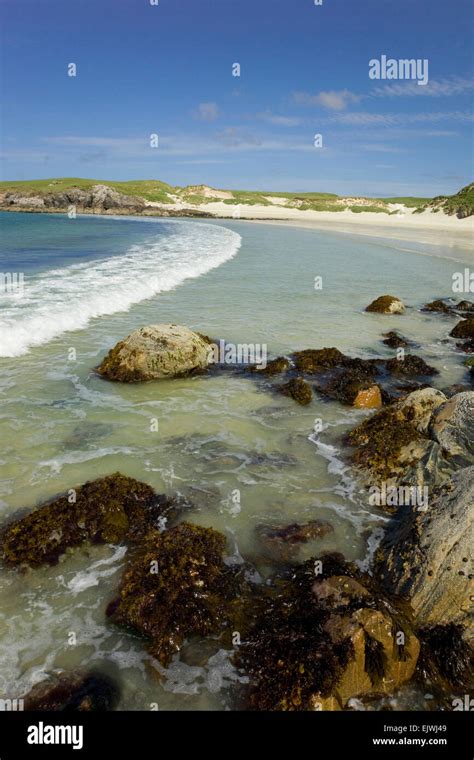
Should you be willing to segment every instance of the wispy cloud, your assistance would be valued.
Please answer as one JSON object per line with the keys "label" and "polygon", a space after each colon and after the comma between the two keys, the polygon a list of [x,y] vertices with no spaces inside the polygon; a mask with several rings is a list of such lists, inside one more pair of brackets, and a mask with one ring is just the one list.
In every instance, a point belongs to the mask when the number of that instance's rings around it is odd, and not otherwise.
{"label": "wispy cloud", "polygon": [[197,120],[209,122],[213,122],[219,118],[219,108],[215,102],[201,102],[193,112],[193,117]]}
{"label": "wispy cloud", "polygon": [[431,80],[424,87],[419,87],[417,82],[409,81],[405,81],[394,84],[388,84],[374,88],[370,94],[374,97],[413,97],[417,96],[432,97],[441,97],[458,95],[470,92],[474,89],[474,79],[463,77],[450,77],[439,80]]}
{"label": "wispy cloud", "polygon": [[294,92],[292,95],[293,102],[298,105],[315,106],[321,106],[330,110],[341,111],[346,109],[349,104],[359,102],[363,96],[354,93],[346,89],[338,91],[322,91],[316,94],[312,94],[305,92]]}
{"label": "wispy cloud", "polygon": [[270,111],[265,111],[257,114],[256,117],[260,120],[276,126],[288,127],[292,127],[299,126],[302,122],[301,118],[296,117],[292,117],[281,115],[275,114]]}
{"label": "wispy cloud", "polygon": [[474,114],[467,111],[453,111],[449,112],[415,113],[390,113],[386,114],[362,112],[341,113],[327,119],[332,123],[347,124],[347,125],[360,126],[372,125],[377,126],[388,126],[403,125],[417,123],[435,123],[443,121],[452,122],[470,122],[474,121]]}

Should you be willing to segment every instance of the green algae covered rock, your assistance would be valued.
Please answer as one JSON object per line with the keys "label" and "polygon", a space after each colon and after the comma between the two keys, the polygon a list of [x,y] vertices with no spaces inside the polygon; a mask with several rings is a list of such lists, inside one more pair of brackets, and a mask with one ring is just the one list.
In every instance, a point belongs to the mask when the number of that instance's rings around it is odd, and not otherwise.
{"label": "green algae covered rock", "polygon": [[227,622],[230,602],[235,596],[236,588],[235,573],[223,561],[226,540],[224,535],[212,529],[184,522],[162,533],[151,530],[124,572],[118,597],[108,605],[107,614],[114,623],[127,628],[145,637],[149,641],[148,650],[164,665],[168,664],[173,654],[177,652],[186,638],[193,636],[207,636],[219,634]]}
{"label": "green algae covered rock", "polygon": [[68,493],[45,504],[23,517],[5,526],[0,532],[0,545],[1,555],[5,564],[12,566],[25,564],[35,568],[44,564],[55,564],[63,553],[69,548],[78,546],[87,541],[95,543],[116,543],[126,539],[133,540],[138,538],[170,505],[165,498],[157,496],[149,485],[117,473],[87,483],[76,489],[71,489]]}
{"label": "green algae covered rock", "polygon": [[207,368],[211,360],[211,342],[209,338],[180,325],[168,324],[158,324],[144,327],[134,331],[126,338],[118,343],[108,354],[96,370],[100,375],[110,380],[125,382],[135,382],[184,376],[203,371]]}

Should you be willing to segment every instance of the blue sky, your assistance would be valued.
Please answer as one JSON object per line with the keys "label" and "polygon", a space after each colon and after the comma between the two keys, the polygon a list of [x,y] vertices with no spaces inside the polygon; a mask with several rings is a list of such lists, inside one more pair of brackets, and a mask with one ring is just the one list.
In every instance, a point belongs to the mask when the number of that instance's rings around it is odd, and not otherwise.
{"label": "blue sky", "polygon": [[[325,0],[317,7],[312,0],[160,0],[156,7],[147,0],[0,0],[3,23],[2,90],[4,109],[2,129],[2,178],[9,180],[70,176],[120,180],[153,178],[180,185],[204,183],[223,188],[330,192],[371,195],[431,195],[454,192],[472,180],[473,65],[472,0]],[[369,79],[369,60],[383,55],[396,59],[428,59],[430,80],[424,88],[415,81]],[[323,148],[314,147],[314,134],[323,134]],[[68,77],[68,63],[76,63],[77,77]],[[150,134],[159,135],[159,148],[150,147]],[[232,76],[232,64],[240,63],[241,77]]]}

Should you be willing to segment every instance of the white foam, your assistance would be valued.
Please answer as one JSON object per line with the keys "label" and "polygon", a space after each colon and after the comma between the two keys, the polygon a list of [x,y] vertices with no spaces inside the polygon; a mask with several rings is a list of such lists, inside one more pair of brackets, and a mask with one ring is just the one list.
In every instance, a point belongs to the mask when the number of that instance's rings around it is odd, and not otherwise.
{"label": "white foam", "polygon": [[241,236],[222,226],[166,220],[165,225],[172,230],[170,234],[151,235],[149,239],[139,245],[132,245],[127,253],[47,271],[25,279],[24,295],[20,298],[16,295],[7,293],[0,295],[1,318],[0,323],[0,357],[16,357],[26,354],[31,347],[46,343],[65,332],[82,329],[94,318],[129,310],[131,306],[162,292],[171,290],[187,279],[199,277],[232,258],[240,248]]}

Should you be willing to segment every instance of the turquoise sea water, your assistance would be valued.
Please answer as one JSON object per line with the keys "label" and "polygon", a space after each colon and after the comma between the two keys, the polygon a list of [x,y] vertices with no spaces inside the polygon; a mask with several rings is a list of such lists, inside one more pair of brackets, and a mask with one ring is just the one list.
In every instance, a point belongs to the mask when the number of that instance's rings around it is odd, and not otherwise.
{"label": "turquoise sea water", "polygon": [[[423,314],[417,309],[429,300],[451,295],[452,274],[474,263],[471,253],[459,247],[396,241],[245,222],[110,218],[2,213],[3,247],[0,271],[24,274],[24,292],[0,293],[0,516],[3,521],[20,508],[30,507],[66,489],[117,470],[151,484],[159,492],[188,494],[197,506],[186,518],[222,530],[228,537],[229,563],[259,557],[254,528],[259,524],[320,518],[331,521],[335,532],[304,548],[308,556],[322,550],[340,550],[349,558],[365,562],[384,523],[384,517],[372,509],[345,462],[341,435],[367,413],[317,398],[304,408],[247,378],[231,374],[134,385],[113,384],[99,378],[93,370],[111,346],[140,325],[163,322],[183,324],[228,342],[265,344],[274,357],[299,349],[335,346],[352,356],[393,356],[381,342],[382,333],[394,328],[421,345],[417,352],[441,371],[434,384],[440,388],[464,379],[463,358],[446,339],[453,322],[448,318]],[[78,550],[54,568],[0,574],[0,645],[4,659],[0,671],[0,695],[17,697],[54,668],[97,665],[115,670],[122,685],[121,708],[148,709],[153,702],[163,709],[221,708],[227,706],[227,687],[237,678],[226,652],[195,641],[187,647],[159,682],[140,641],[105,624],[105,607],[115,593],[125,559],[124,548],[104,546]],[[400,296],[409,307],[404,317],[365,314],[364,306],[383,292]],[[230,497],[237,488],[241,494],[240,510]],[[325,429],[317,436],[312,430],[319,417]],[[71,630],[77,634],[77,646],[67,643]],[[158,432],[150,432],[150,420],[157,418]],[[315,291],[315,277],[321,276],[324,287]]]}

